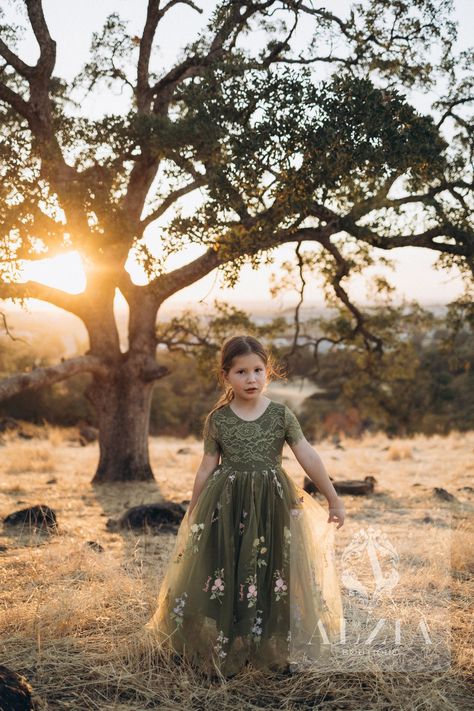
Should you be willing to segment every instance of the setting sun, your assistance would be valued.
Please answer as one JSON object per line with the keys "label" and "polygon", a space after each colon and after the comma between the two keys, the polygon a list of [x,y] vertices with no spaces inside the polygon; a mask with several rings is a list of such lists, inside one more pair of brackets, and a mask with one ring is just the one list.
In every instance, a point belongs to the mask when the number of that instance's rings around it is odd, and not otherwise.
{"label": "setting sun", "polygon": [[25,262],[24,266],[21,272],[21,277],[27,280],[34,280],[59,289],[69,293],[81,293],[86,288],[86,279],[81,256],[76,250],[69,253],[52,258],[48,258],[33,262]]}

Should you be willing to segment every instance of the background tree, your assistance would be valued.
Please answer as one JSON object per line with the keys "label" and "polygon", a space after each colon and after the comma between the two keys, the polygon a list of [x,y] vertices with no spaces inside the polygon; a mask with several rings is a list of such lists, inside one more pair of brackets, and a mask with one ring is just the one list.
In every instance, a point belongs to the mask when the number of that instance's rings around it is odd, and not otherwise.
{"label": "background tree", "polygon": [[[163,17],[170,11],[200,7],[190,0],[149,0],[142,36],[132,36],[116,12],[93,37],[90,59],[71,86],[55,74],[56,42],[50,35],[41,0],[25,0],[17,6],[25,8],[40,51],[36,66],[24,63],[15,48],[16,27],[3,22],[0,55],[3,59],[1,89],[2,123],[0,208],[2,225],[0,298],[40,298],[80,317],[88,330],[89,352],[58,365],[13,377],[0,384],[0,398],[85,372],[93,374],[87,395],[96,410],[100,433],[100,456],[95,482],[151,478],[147,444],[150,403],[154,382],[168,372],[156,359],[158,311],[168,297],[219,267],[228,285],[235,283],[240,267],[249,260],[255,268],[281,244],[296,243],[297,258],[324,275],[326,286],[345,306],[351,319],[351,333],[361,334],[366,348],[381,353],[384,345],[342,286],[343,279],[375,262],[372,248],[390,249],[407,245],[437,250],[441,266],[457,265],[466,276],[473,272],[472,189],[472,134],[467,108],[472,98],[472,80],[468,74],[469,52],[455,58],[452,49],[456,35],[450,0],[368,0],[354,5],[345,18],[303,1],[230,1],[217,4],[205,32],[198,35],[168,72],[157,69],[153,50]],[[16,268],[20,259],[40,259],[77,248],[83,258],[88,287],[76,296],[34,282],[18,283]],[[80,86],[92,91],[107,86],[121,85],[130,97],[129,111],[91,121],[73,107]],[[402,91],[431,88],[443,80],[447,90],[428,116],[421,115],[408,102]],[[112,307],[116,288],[124,295],[130,308],[128,352],[122,354]],[[203,245],[202,255],[178,269],[167,270],[166,257],[191,243]],[[135,286],[124,266],[132,249],[144,265],[150,281],[144,286]],[[157,258],[145,243],[146,229],[169,212],[169,224],[158,232],[162,255]],[[303,55],[292,44],[301,24],[312,23],[313,36]],[[196,191],[202,201],[190,217],[177,208],[182,198]],[[265,41],[248,49],[245,38],[264,29]],[[309,243],[314,251],[301,255],[301,243]],[[330,74],[321,82],[316,71],[324,67]],[[442,132],[450,125],[450,141]]]}

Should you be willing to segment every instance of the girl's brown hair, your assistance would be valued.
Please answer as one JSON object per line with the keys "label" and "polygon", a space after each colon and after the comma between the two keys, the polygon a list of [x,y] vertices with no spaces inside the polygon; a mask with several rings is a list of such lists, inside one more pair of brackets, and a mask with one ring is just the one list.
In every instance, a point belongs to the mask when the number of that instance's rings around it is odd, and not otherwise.
{"label": "girl's brown hair", "polygon": [[273,357],[255,337],[248,335],[234,336],[225,341],[221,349],[219,361],[217,368],[217,378],[219,382],[224,389],[224,392],[219,398],[207,416],[204,425],[203,437],[205,438],[209,435],[210,420],[212,413],[226,405],[234,399],[234,393],[231,386],[225,381],[222,375],[222,370],[228,373],[236,357],[242,356],[254,353],[260,357],[265,364],[267,379],[270,380],[274,378],[284,378],[285,375],[282,368]]}

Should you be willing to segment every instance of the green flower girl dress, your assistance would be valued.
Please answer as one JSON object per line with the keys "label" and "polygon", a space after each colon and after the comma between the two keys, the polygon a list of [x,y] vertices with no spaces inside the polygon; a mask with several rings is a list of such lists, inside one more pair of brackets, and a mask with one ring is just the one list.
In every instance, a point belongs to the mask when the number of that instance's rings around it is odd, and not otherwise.
{"label": "green flower girl dress", "polygon": [[315,663],[328,657],[338,632],[342,614],[342,602],[333,556],[334,526],[327,522],[328,510],[295,483],[282,467],[282,451],[285,441],[292,445],[304,436],[295,414],[285,405],[271,400],[263,414],[253,421],[242,420],[227,404],[211,414],[203,451],[220,454],[220,461],[206,481],[189,520],[187,511],[181,522],[172,554],[159,591],[157,610],[144,629],[154,635],[154,640],[189,660],[202,671],[215,674],[217,668],[224,677],[235,673],[248,662],[260,669],[282,669],[300,663]]}

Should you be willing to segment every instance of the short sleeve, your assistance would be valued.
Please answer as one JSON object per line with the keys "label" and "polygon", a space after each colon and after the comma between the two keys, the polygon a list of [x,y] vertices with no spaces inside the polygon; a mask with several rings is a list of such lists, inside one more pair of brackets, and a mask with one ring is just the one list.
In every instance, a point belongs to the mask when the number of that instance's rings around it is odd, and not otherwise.
{"label": "short sleeve", "polygon": [[289,445],[293,445],[297,443],[300,439],[304,438],[304,434],[302,430],[298,420],[295,414],[285,405],[285,440]]}
{"label": "short sleeve", "polygon": [[216,454],[220,452],[220,450],[217,427],[213,415],[215,413],[211,413],[207,416],[204,428],[204,454]]}

